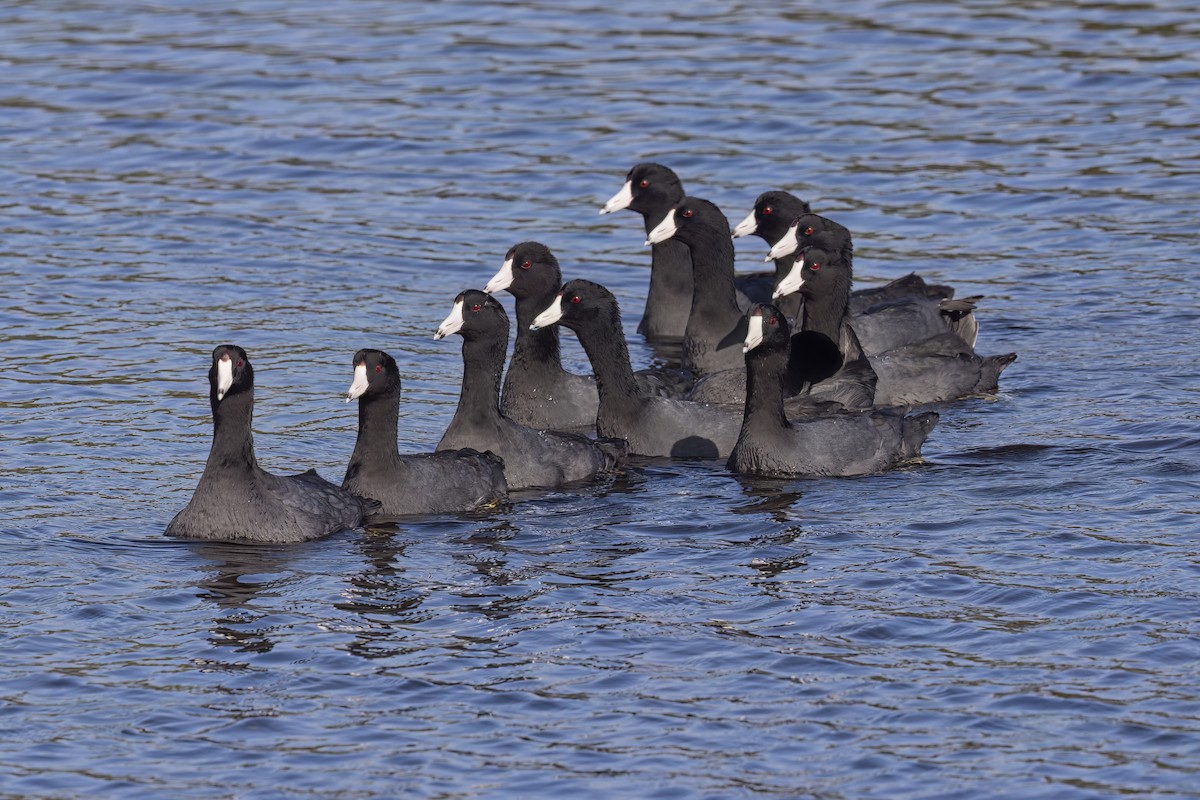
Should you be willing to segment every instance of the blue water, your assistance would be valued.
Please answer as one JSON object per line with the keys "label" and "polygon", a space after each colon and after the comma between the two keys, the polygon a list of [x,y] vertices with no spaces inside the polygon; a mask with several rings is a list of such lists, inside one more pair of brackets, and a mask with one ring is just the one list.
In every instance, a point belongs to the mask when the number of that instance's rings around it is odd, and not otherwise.
{"label": "blue water", "polygon": [[[854,1],[788,11],[732,0],[671,4],[563,2],[63,2],[11,2],[0,9],[0,423],[0,797],[569,798],[1024,798],[1195,797],[1200,795],[1200,545],[1198,541],[1200,208],[1200,26],[1193,3]],[[983,300],[979,351],[1020,353],[995,396],[947,405],[919,467],[855,480],[745,481],[710,463],[652,463],[580,491],[525,494],[495,514],[407,522],[284,548],[166,541],[161,529],[191,495],[208,449],[207,356],[219,342],[245,346],[257,366],[256,445],[266,469],[341,477],[354,442],[355,410],[342,402],[356,349],[377,346],[397,357],[404,379],[401,448],[431,450],[452,415],[462,371],[457,341],[430,338],[458,290],[485,284],[512,243],[537,238],[557,252],[566,276],[596,279],[617,293],[637,366],[655,357],[635,331],[649,275],[640,217],[597,215],[637,161],[663,162],[738,222],[762,190],[786,187],[854,231],[860,286],[916,271]],[[738,239],[739,268],[759,268],[765,244]],[[587,359],[567,335],[564,357],[581,372]]]}

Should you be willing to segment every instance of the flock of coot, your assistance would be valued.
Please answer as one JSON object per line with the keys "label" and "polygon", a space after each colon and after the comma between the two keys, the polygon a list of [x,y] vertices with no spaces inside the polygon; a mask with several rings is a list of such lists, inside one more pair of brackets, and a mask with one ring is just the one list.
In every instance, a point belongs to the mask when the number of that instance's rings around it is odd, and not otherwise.
{"label": "flock of coot", "polygon": [[[308,540],[374,519],[467,511],[503,501],[510,490],[558,487],[619,470],[631,456],[688,459],[723,459],[731,472],[763,476],[849,476],[873,473],[913,462],[938,418],[936,411],[911,409],[993,391],[1014,354],[984,357],[975,353],[977,297],[955,299],[950,287],[928,284],[915,273],[878,288],[854,291],[851,232],[784,190],[760,194],[751,213],[734,228],[712,202],[686,195],[677,174],[662,165],[646,163],[635,166],[601,213],[629,209],[642,214],[652,255],[650,286],[638,332],[651,341],[680,343],[679,364],[634,371],[615,298],[603,285],[586,280],[563,281],[558,262],[546,245],[530,241],[514,245],[485,289],[460,292],[434,337],[461,336],[464,368],[458,409],[433,453],[401,454],[397,446],[401,377],[395,360],[382,350],[357,351],[346,401],[358,401],[358,438],[340,487],[311,471],[295,476],[273,476],[258,465],[251,436],[254,370],[244,349],[227,343],[214,349],[209,378],[214,430],[211,452],[192,499],[168,524],[167,536],[280,543]],[[748,234],[767,240],[773,272],[735,274],[733,239]],[[562,369],[558,328],[573,330],[589,359],[593,376],[576,375]],[[504,290],[515,297],[516,339],[506,372],[510,322],[493,293]]]}

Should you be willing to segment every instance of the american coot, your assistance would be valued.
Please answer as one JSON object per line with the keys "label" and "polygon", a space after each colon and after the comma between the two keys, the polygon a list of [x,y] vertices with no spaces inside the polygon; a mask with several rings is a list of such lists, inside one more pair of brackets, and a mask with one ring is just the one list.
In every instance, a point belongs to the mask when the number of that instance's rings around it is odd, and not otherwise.
{"label": "american coot", "polygon": [[561,284],[561,276],[557,259],[546,246],[536,242],[524,242],[509,248],[501,268],[484,288],[488,294],[505,289],[514,296],[517,328],[513,351],[504,379],[500,409],[502,414],[520,424],[536,428],[553,430],[588,428],[594,425],[598,401],[594,379],[590,376],[573,374],[562,368],[558,329],[528,330],[532,320],[553,298]]}
{"label": "american coot", "polygon": [[704,199],[687,196],[648,234],[647,245],[674,239],[684,243],[690,251],[694,278],[694,285],[682,349],[682,365],[700,377],[725,369],[745,369],[740,347],[745,335],[745,317],[737,302],[734,281],[734,251],[729,235],[729,224],[723,213],[712,203]]}
{"label": "american coot", "polygon": [[[650,340],[679,341],[684,337],[688,320],[693,283],[689,252],[680,241],[669,240],[653,243],[651,251],[651,276],[644,314],[637,331]],[[646,234],[650,233],[686,196],[678,174],[663,165],[648,162],[635,165],[629,172],[622,187],[601,209],[602,214],[628,208],[642,214]],[[757,272],[735,275],[735,294],[739,309],[745,309],[751,302],[768,299],[775,285],[774,274]]]}
{"label": "american coot", "polygon": [[786,318],[777,307],[765,303],[751,310],[745,344],[748,388],[741,430],[726,467],[732,471],[748,475],[779,476],[819,475],[840,476],[867,474],[883,471],[919,457],[921,446],[939,417],[934,411],[911,415],[898,408],[842,413],[789,421],[784,412],[781,383],[789,357],[790,332]]}
{"label": "american coot", "polygon": [[168,524],[165,535],[200,539],[276,543],[301,542],[362,524],[364,513],[378,509],[378,502],[364,501],[320,477],[314,470],[295,476],[275,476],[263,470],[256,460],[251,429],[253,406],[254,372],[245,350],[232,344],[215,347],[208,376],[214,433],[209,457],[191,500]]}
{"label": "american coot", "polygon": [[[687,398],[697,402],[741,405],[745,398],[745,368],[741,350],[745,335],[746,317],[735,302],[732,287],[734,257],[727,220],[715,205],[703,199],[687,197],[650,233],[650,242],[673,236],[688,244],[696,277],[691,313],[682,350],[684,364],[703,375]],[[836,381],[817,384],[812,393],[788,400],[789,413],[807,414],[821,411],[826,403],[835,402],[850,408],[869,407],[873,401],[873,379],[852,343],[847,343],[845,366]],[[838,341],[837,333],[831,333],[831,340]],[[789,386],[797,385],[789,379]]]}
{"label": "american coot", "polygon": [[[995,390],[1000,372],[1016,358],[1015,354],[981,357],[956,334],[944,332],[913,344],[868,356],[869,363],[877,378],[874,399],[876,405],[910,405],[946,401]],[[860,317],[850,317],[847,313],[849,288],[851,281],[850,270],[843,260],[821,249],[809,248],[776,290],[782,292],[799,292],[805,295],[803,328],[828,333],[844,329],[847,325],[857,331]]]}
{"label": "american coot", "polygon": [[560,323],[574,331],[589,357],[599,387],[599,409],[596,424],[599,435],[617,437],[627,440],[632,455],[680,458],[722,458],[728,455],[736,439],[740,421],[735,411],[727,408],[647,395],[638,385],[634,378],[616,299],[605,287],[587,280],[573,280],[566,283],[550,305],[534,319],[533,326],[539,329]]}
{"label": "american coot", "polygon": [[500,303],[484,292],[469,289],[456,296],[452,309],[435,334],[436,340],[457,332],[463,337],[462,351],[464,366],[460,399],[453,418],[438,446],[437,450],[456,450],[464,448],[493,451],[503,459],[509,490],[537,487],[549,488],[593,478],[616,468],[625,453],[625,442],[608,439],[595,441],[579,434],[533,429],[505,417],[499,410],[500,385],[509,332],[508,318]]}
{"label": "american coot", "polygon": [[503,461],[493,453],[480,453],[472,449],[416,454],[400,455],[397,443],[401,380],[397,363],[388,353],[373,349],[361,349],[353,357],[354,377],[346,396],[347,402],[358,399],[358,431],[356,444],[348,464],[342,487],[357,496],[377,499],[382,505],[376,516],[396,516],[467,511],[505,499],[507,492]]}
{"label": "american coot", "polygon": [[[556,327],[528,330],[533,318],[554,299],[562,283],[559,262],[550,249],[539,242],[522,242],[510,248],[500,269],[484,288],[490,294],[504,289],[514,296],[517,321],[516,340],[503,384],[501,412],[515,421],[532,427],[557,430],[590,427],[594,425],[598,403],[597,389],[593,378],[568,372],[562,368],[559,345],[559,333]],[[686,370],[656,368],[637,371],[634,376],[648,394],[678,398],[691,388],[695,378]]]}
{"label": "american coot", "polygon": [[[786,296],[801,296],[800,315],[794,324],[803,331],[819,333],[836,342],[844,357],[843,366],[833,377],[813,387],[812,398],[839,401],[846,409],[863,409],[876,405],[877,376],[861,346],[848,314],[847,305],[851,282],[851,273],[846,269],[834,275],[825,275],[834,286],[826,291],[824,301],[815,299],[809,292],[793,291]],[[821,235],[815,241],[826,242],[832,247],[838,244],[838,236]],[[823,252],[810,247],[811,252]]]}
{"label": "american coot", "polygon": [[[687,299],[692,297],[693,277],[688,248],[682,242],[667,240],[654,245],[651,252],[651,274],[645,309],[637,331],[648,339],[677,341],[683,338],[688,319],[689,307]],[[627,209],[640,213],[643,217],[646,234],[654,229],[685,195],[681,182],[676,173],[664,166],[649,162],[638,164],[631,168],[622,187],[601,209],[601,214]]]}
{"label": "american coot", "polygon": [[[960,337],[968,346],[973,347],[978,331],[977,319],[973,313],[978,297],[956,300],[941,296],[945,292],[953,293],[948,287],[928,286],[917,275],[910,275],[884,287],[850,295],[848,309],[862,348],[869,356],[920,342],[945,333],[952,333]],[[810,247],[822,247],[853,275],[853,248],[849,231],[843,226],[818,215],[804,214],[795,220],[784,235],[772,248],[768,257],[796,257]],[[776,298],[788,296],[777,287]]]}

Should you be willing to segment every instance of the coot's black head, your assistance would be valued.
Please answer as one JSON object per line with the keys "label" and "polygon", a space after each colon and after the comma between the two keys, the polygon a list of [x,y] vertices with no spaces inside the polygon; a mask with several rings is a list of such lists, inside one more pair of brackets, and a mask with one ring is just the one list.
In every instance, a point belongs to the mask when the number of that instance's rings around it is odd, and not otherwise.
{"label": "coot's black head", "polygon": [[823,249],[833,257],[843,256],[843,251],[850,246],[850,233],[848,229],[833,220],[816,214],[807,213],[798,216],[792,221],[796,229],[797,251],[800,252],[815,247]]}
{"label": "coot's black head", "polygon": [[575,279],[564,284],[554,302],[533,321],[534,330],[555,324],[559,324],[577,331],[581,326],[598,319],[604,320],[619,319],[619,310],[616,299],[608,289],[597,283],[581,279]]}
{"label": "coot's black head", "polygon": [[746,235],[756,235],[773,245],[783,237],[790,225],[799,215],[807,213],[811,210],[807,202],[783,190],[772,190],[763,193],[758,197],[750,214],[732,230],[732,236],[735,238]]}
{"label": "coot's black head", "polygon": [[388,354],[382,351],[373,349],[362,349],[355,354],[352,360],[354,371],[353,381],[347,392],[347,402],[363,396],[370,397],[399,390],[401,383],[398,367],[394,359]]}
{"label": "coot's black head", "polygon": [[216,346],[212,354],[212,365],[209,371],[210,401],[214,408],[227,397],[253,389],[253,368],[244,349],[232,344]]}
{"label": "coot's black head", "polygon": [[465,290],[455,298],[451,312],[436,331],[434,338],[441,339],[456,332],[468,339],[478,339],[503,336],[506,342],[509,325],[507,315],[502,305],[487,293],[477,290]]}
{"label": "coot's black head", "polygon": [[786,317],[773,304],[755,304],[747,313],[747,333],[743,348],[744,354],[755,350],[770,351],[788,348],[790,336],[790,329]]}
{"label": "coot's black head", "polygon": [[807,298],[827,296],[838,282],[849,280],[849,268],[840,260],[824,249],[813,247],[805,251],[802,259],[797,260],[788,274],[781,280],[774,293],[776,298],[798,292]]}
{"label": "coot's black head", "polygon": [[685,196],[681,181],[674,171],[657,163],[645,162],[634,166],[627,175],[625,184],[602,208],[601,213],[608,213],[627,208],[645,215],[654,215],[662,213],[680,202]]}
{"label": "coot's black head", "polygon": [[506,290],[516,298],[535,297],[556,292],[562,281],[559,263],[549,248],[543,244],[531,240],[514,245],[508,250],[501,268],[484,288],[489,295],[501,290]]}
{"label": "coot's black head", "polygon": [[710,201],[688,195],[648,235],[647,244],[652,244],[671,239],[683,242],[690,247],[702,246],[719,238],[727,243],[729,235],[729,225],[727,219],[717,206]]}

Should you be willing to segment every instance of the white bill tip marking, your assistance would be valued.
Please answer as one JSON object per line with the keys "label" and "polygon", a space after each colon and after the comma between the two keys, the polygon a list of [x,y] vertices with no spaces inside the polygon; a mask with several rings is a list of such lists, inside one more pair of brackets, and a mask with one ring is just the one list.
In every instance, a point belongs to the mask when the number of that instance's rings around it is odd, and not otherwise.
{"label": "white bill tip marking", "polygon": [[460,331],[464,323],[463,308],[463,300],[456,300],[450,313],[437,329],[434,336],[435,339],[441,339],[456,332]]}
{"label": "white bill tip marking", "polygon": [[512,285],[514,277],[513,264],[513,260],[509,257],[504,263],[500,270],[491,279],[483,290],[489,294],[506,289]]}
{"label": "white bill tip marking", "polygon": [[626,181],[622,187],[614,196],[610,198],[602,208],[599,213],[604,214],[624,209],[629,207],[633,200],[632,185],[631,181]]}
{"label": "white bill tip marking", "polygon": [[540,313],[535,318],[530,326],[530,331],[535,331],[558,323],[562,318],[562,294],[560,293],[555,298],[552,304]]}
{"label": "white bill tip marking", "polygon": [[353,380],[346,394],[346,402],[349,402],[361,396],[367,390],[368,382],[365,363],[360,363],[355,367]]}

